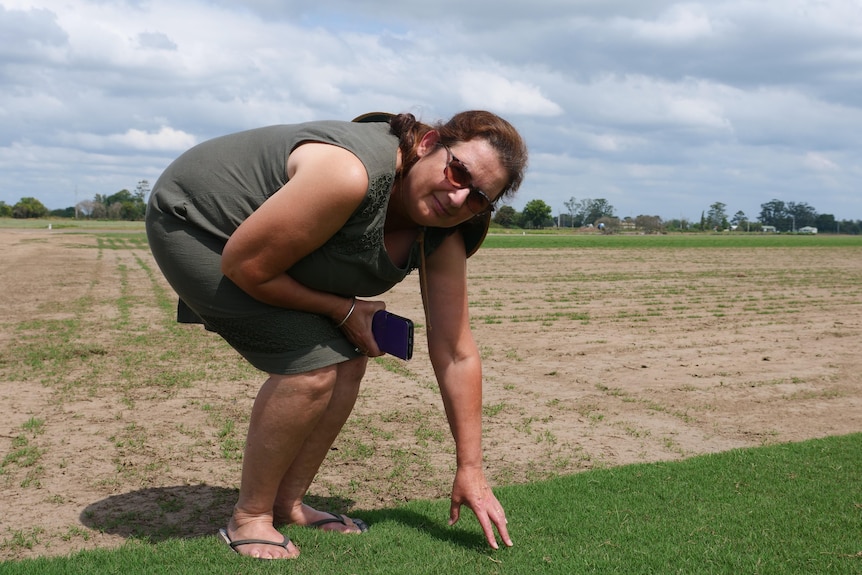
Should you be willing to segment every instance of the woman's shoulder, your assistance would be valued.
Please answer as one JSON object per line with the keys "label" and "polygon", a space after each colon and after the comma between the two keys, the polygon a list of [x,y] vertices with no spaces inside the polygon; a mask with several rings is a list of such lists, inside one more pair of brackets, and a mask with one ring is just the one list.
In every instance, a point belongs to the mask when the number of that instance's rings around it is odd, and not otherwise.
{"label": "woman's shoulder", "polygon": [[455,233],[460,233],[464,243],[465,253],[468,258],[476,252],[484,241],[488,231],[490,222],[490,213],[482,216],[472,218],[452,228],[428,228],[425,233],[425,244],[426,256],[432,253],[450,236]]}
{"label": "woman's shoulder", "polygon": [[398,146],[398,139],[389,132],[388,125],[380,123],[367,124],[343,121],[319,121],[303,124],[298,126],[300,137],[306,141],[317,141],[329,143],[345,148],[355,154],[369,169],[369,173],[379,171],[394,171]]}

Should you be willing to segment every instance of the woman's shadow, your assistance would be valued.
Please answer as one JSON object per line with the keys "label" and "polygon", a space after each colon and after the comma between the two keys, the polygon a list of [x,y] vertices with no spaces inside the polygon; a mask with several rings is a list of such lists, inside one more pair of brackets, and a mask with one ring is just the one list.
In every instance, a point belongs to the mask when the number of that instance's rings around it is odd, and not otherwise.
{"label": "woman's shadow", "polygon": [[[115,495],[88,505],[80,514],[80,521],[89,528],[122,537],[144,539],[154,543],[177,538],[193,538],[215,534],[219,527],[225,526],[231,515],[238,496],[238,490],[208,485],[190,485],[150,488]],[[308,502],[323,509],[346,510],[352,506],[352,501],[337,497],[331,498],[309,497]]]}
{"label": "woman's shadow", "polygon": [[[232,513],[238,494],[237,489],[205,485],[190,485],[149,488],[115,495],[89,505],[80,514],[80,521],[89,528],[128,539],[139,539],[157,543],[171,539],[190,539],[215,535],[219,527],[225,526]],[[485,543],[480,532],[447,528],[444,522],[436,521],[425,515],[401,508],[361,511],[356,513],[372,525],[376,523],[396,522],[408,528],[428,533],[433,537],[469,548],[484,549]],[[347,513],[356,502],[338,497],[322,497],[310,495],[304,501],[315,508],[340,513]]]}

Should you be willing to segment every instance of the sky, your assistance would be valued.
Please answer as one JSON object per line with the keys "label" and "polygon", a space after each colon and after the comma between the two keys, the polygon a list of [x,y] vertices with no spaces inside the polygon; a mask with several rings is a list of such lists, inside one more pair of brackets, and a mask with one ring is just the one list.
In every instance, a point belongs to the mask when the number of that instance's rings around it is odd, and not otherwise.
{"label": "sky", "polygon": [[606,199],[619,217],[648,215],[696,221],[718,201],[730,217],[740,211],[755,221],[763,204],[775,200],[807,204],[838,219],[862,220],[862,3],[858,0],[712,0],[700,2],[649,0],[438,0],[432,3],[382,0],[0,0],[0,200],[12,205],[23,197],[35,197],[51,210],[125,189],[133,191],[142,179],[153,184],[167,165],[187,148],[213,137],[260,126],[324,119],[349,119],[369,111],[409,112],[430,123],[467,109],[487,109],[511,121],[524,136],[531,154],[526,180],[511,205],[520,211],[529,200],[542,199],[558,215],[570,199]]}

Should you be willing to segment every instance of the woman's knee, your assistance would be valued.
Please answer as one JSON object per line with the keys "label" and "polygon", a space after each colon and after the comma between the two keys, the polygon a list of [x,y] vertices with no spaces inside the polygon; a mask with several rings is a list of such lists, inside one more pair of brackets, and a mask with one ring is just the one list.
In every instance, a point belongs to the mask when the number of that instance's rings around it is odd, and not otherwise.
{"label": "woman's knee", "polygon": [[280,374],[270,374],[269,380],[278,388],[291,395],[302,394],[314,399],[325,399],[329,397],[335,387],[338,375],[337,366],[328,366],[313,371],[297,374],[284,375]]}
{"label": "woman's knee", "polygon": [[339,384],[359,386],[366,372],[368,357],[362,356],[338,364],[338,380]]}

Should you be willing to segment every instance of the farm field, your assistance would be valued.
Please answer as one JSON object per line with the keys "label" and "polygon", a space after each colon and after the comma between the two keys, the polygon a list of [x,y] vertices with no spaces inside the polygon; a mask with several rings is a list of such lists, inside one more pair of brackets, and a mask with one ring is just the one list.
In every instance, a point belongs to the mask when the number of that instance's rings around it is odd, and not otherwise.
{"label": "farm field", "polygon": [[[689,245],[661,240],[590,237],[588,247],[510,247],[494,237],[468,262],[474,331],[484,358],[486,467],[495,484],[506,485],[627,463],[682,459],[694,455],[862,431],[862,242],[777,240]],[[175,298],[156,267],[141,232],[82,230],[0,229],[3,307],[0,334],[0,501],[0,560],[63,554],[82,549],[117,546],[130,537],[189,537],[211,534],[226,521],[236,496],[245,428],[252,400],[263,378],[215,335],[173,322]],[[357,407],[311,491],[328,509],[376,509],[415,499],[448,496],[455,455],[426,353],[417,273],[383,298],[389,309],[417,321],[417,350],[410,363],[383,357],[372,362]]]}

